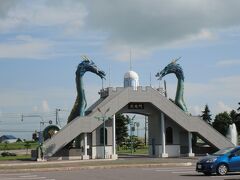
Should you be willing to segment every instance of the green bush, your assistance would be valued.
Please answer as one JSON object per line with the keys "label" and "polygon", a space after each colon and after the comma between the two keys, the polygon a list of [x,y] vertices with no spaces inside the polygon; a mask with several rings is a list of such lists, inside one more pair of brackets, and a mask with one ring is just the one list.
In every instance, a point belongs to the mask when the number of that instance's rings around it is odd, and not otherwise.
{"label": "green bush", "polygon": [[17,154],[8,152],[4,152],[0,154],[2,155],[1,156],[5,157],[8,156],[17,156],[15,155]]}

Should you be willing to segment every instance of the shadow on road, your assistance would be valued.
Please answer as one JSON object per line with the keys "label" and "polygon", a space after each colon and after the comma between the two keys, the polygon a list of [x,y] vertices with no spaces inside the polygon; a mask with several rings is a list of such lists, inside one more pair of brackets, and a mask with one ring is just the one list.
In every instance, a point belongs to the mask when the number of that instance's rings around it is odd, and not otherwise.
{"label": "shadow on road", "polygon": [[[207,177],[226,177],[227,179],[225,180],[240,180],[240,178],[229,178],[227,177],[239,176],[240,174],[240,173],[230,173],[224,176],[219,176],[216,174],[214,174],[210,176],[206,176]],[[184,174],[179,176],[188,177],[194,177],[205,176],[204,174]]]}

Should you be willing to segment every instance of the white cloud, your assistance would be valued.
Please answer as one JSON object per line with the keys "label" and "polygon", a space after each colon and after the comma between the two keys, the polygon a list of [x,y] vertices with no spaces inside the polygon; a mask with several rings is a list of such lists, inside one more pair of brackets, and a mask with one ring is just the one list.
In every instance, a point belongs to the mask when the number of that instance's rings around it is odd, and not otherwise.
{"label": "white cloud", "polygon": [[0,32],[5,32],[8,30],[13,30],[17,27],[27,27],[25,26],[32,27],[36,26],[39,27],[56,27],[61,28],[68,33],[75,31],[79,32],[79,29],[83,27],[85,17],[87,13],[84,7],[80,2],[64,1],[55,1],[57,2],[45,0],[44,1],[32,2],[27,1],[23,1],[20,3],[16,1],[11,5],[15,8],[8,8],[8,10],[4,10],[0,9],[0,13],[4,14],[0,20],[0,24],[2,24],[0,27]]}
{"label": "white cloud", "polygon": [[232,59],[228,60],[224,60],[217,62],[217,66],[223,67],[227,67],[236,66],[240,65],[240,60],[239,59],[235,59],[231,60]]}
{"label": "white cloud", "polygon": [[[110,3],[106,0],[99,1],[97,0],[83,1],[73,0],[65,1],[61,0],[25,1],[27,0],[17,1],[12,0],[7,3],[1,1],[2,5],[0,9],[0,32],[6,32],[9,30],[24,29],[30,30],[34,27],[46,28],[55,28],[54,31],[59,32],[64,32],[67,36],[70,34],[79,35],[81,32],[93,34],[98,33],[103,36],[107,36],[106,41],[106,46],[109,47],[109,51],[113,51],[121,46],[125,49],[135,48],[137,53],[146,56],[157,48],[167,48],[178,47],[190,44],[197,41],[214,40],[218,31],[224,29],[229,29],[240,26],[240,15],[239,8],[240,2],[237,0],[228,1],[220,0],[194,0],[152,0],[148,1],[144,0],[134,0],[130,1],[124,0],[115,0]],[[115,59],[126,59],[126,55],[121,56],[118,52]]]}
{"label": "white cloud", "polygon": [[114,59],[118,61],[129,61],[130,59],[130,49],[131,51],[131,58],[133,61],[138,59],[144,57],[146,58],[150,56],[153,49],[149,48],[148,50],[147,48],[145,49],[137,48],[126,45],[112,44],[108,44],[106,48],[106,53],[108,53],[110,55],[111,59]]}
{"label": "white cloud", "polygon": [[234,75],[236,76],[231,76],[221,77],[213,80],[213,82],[222,83],[226,83],[230,85],[231,84],[236,84],[234,83],[239,84],[240,82],[240,75]]}
{"label": "white cloud", "polygon": [[208,41],[212,41],[217,39],[217,35],[210,31],[210,30],[203,29],[198,33],[194,34],[190,34],[183,37],[184,38],[176,39],[175,41],[167,43],[162,45],[161,48],[169,49],[176,48],[181,48],[185,47],[190,46],[195,42]]}
{"label": "white cloud", "polygon": [[5,17],[8,13],[9,10],[15,7],[15,5],[19,2],[21,1],[19,0],[11,0],[3,1],[5,0],[1,1],[0,2],[0,17]]}
{"label": "white cloud", "polygon": [[193,106],[190,106],[188,110],[193,116],[197,116],[202,114],[202,107],[201,107],[197,105]]}
{"label": "white cloud", "polygon": [[[62,103],[66,103],[64,104],[71,102],[71,106],[73,101],[74,103],[75,93],[75,89],[65,89],[67,88],[62,89],[49,87],[50,88],[38,89],[39,90],[31,89],[27,90],[15,89],[9,89],[11,88],[5,89],[0,89],[0,100],[1,98],[0,105],[0,109],[4,108],[9,109],[14,108],[18,109],[21,107],[32,107],[30,108],[34,110],[34,109],[39,111],[44,109],[43,106],[47,107],[45,108],[47,111],[48,102],[51,102],[51,104],[59,102],[59,104]],[[44,103],[45,99],[49,100]],[[55,106],[57,107],[57,103]],[[27,112],[29,111],[28,109]]]}
{"label": "white cloud", "polygon": [[[236,75],[235,76],[223,77],[222,77],[215,79],[211,79],[208,81],[201,83],[195,83],[187,82],[186,81],[184,90],[185,90],[184,94],[185,102],[190,111],[193,115],[197,115],[200,113],[201,115],[201,107],[204,107],[205,104],[209,104],[210,109],[213,114],[216,114],[225,111],[229,111],[233,109],[239,100],[240,78],[240,76]],[[176,87],[176,83],[168,83],[167,85],[168,93],[168,97],[174,99],[175,97]]]}
{"label": "white cloud", "polygon": [[49,105],[47,100],[43,100],[42,102],[42,106],[43,112],[49,112],[50,110]]}
{"label": "white cloud", "polygon": [[177,0],[152,0],[148,1],[142,0],[136,0],[128,1],[124,0],[111,2],[110,4],[108,0],[103,0],[101,1],[89,1],[86,4],[88,12],[87,20],[92,28],[99,29],[105,32],[109,32],[110,36],[109,41],[113,44],[118,44],[142,47],[145,48],[151,46],[155,47],[175,43],[181,41],[186,41],[207,40],[212,39],[213,35],[212,30],[226,28],[240,25],[239,15],[240,13],[238,8],[240,1],[233,1],[227,2],[220,0],[211,0],[213,1],[203,0],[199,1],[183,0],[175,1]]}
{"label": "white cloud", "polygon": [[39,110],[38,106],[35,105],[33,108],[34,113],[35,112],[38,112],[38,108]]}
{"label": "white cloud", "polygon": [[24,58],[39,59],[46,58],[46,56],[50,56],[51,54],[51,49],[53,46],[53,42],[46,40],[35,39],[30,36],[26,36],[20,35],[22,36],[18,36],[14,39],[10,39],[4,42],[0,43],[0,58]]}
{"label": "white cloud", "polygon": [[215,112],[218,113],[225,112],[223,111],[231,112],[229,111],[233,110],[233,108],[227,105],[223,102],[222,101],[218,101],[217,104],[216,109],[215,107]]}
{"label": "white cloud", "polygon": [[210,80],[204,83],[192,83],[186,82],[185,85],[185,95],[190,98],[198,96],[199,97],[207,97],[212,98],[225,97],[227,98],[234,97],[237,99],[239,98],[240,80],[240,76],[236,75],[234,76],[230,76],[222,77],[214,79],[210,79]]}

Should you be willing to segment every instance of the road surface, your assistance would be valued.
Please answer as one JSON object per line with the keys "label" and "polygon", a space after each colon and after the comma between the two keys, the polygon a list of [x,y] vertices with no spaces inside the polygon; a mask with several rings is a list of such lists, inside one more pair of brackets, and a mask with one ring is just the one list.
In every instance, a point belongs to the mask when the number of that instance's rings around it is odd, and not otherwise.
{"label": "road surface", "polygon": [[195,172],[195,167],[191,166],[192,167],[175,167],[153,168],[123,168],[101,169],[91,169],[71,171],[65,171],[43,172],[17,173],[0,173],[0,180],[157,180],[161,179],[168,180],[197,180],[214,179],[218,180],[218,179],[222,180],[227,179],[235,180],[240,179],[240,173],[233,173],[226,176],[215,176],[217,175],[209,176],[205,176],[200,173]]}

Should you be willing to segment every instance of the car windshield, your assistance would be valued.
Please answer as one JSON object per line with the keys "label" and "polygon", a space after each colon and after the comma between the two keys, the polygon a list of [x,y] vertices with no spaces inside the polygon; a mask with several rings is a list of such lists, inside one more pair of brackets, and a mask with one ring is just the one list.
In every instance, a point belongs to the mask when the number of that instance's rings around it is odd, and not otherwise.
{"label": "car windshield", "polygon": [[220,155],[223,155],[227,153],[228,153],[234,149],[235,148],[231,147],[229,148],[225,148],[218,151],[212,154],[218,156]]}

